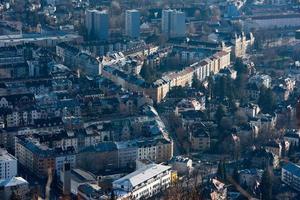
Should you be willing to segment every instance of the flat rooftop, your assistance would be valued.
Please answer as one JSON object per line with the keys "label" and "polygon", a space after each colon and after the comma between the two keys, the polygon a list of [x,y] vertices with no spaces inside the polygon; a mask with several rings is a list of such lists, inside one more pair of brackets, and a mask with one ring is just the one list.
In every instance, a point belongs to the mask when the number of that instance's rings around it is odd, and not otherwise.
{"label": "flat rooftop", "polygon": [[5,161],[10,161],[17,160],[13,155],[9,154],[6,150],[2,149],[0,149],[0,162]]}

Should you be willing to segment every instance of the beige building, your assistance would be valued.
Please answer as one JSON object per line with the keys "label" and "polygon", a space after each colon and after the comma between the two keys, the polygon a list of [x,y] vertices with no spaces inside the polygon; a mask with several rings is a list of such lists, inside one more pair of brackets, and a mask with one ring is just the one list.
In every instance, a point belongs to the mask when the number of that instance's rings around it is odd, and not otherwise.
{"label": "beige building", "polygon": [[149,84],[138,78],[130,76],[119,70],[109,66],[104,66],[102,71],[102,75],[110,80],[126,89],[138,92],[143,92],[151,97],[154,101],[159,102],[164,99],[171,88],[177,86],[191,86],[194,73],[199,80],[203,80],[207,77],[212,73],[214,74],[219,72],[219,70],[224,68],[230,65],[230,52],[223,51],[219,51],[210,57],[199,62],[197,62],[187,67],[180,71],[170,73],[157,80],[153,83]]}
{"label": "beige building", "polygon": [[209,134],[205,131],[201,130],[198,130],[190,133],[190,137],[191,149],[194,151],[201,151],[208,150],[210,147],[210,138]]}
{"label": "beige building", "polygon": [[255,40],[253,35],[250,31],[249,36],[248,40],[246,36],[243,31],[241,35],[239,35],[235,34],[235,36],[231,41],[232,45],[233,44],[232,48],[232,52],[234,57],[244,57],[249,46],[253,45]]}

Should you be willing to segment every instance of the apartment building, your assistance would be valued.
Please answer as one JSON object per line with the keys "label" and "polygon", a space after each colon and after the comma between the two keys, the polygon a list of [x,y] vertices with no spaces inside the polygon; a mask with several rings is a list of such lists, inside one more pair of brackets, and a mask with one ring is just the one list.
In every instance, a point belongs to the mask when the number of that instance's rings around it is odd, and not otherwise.
{"label": "apartment building", "polygon": [[176,72],[172,72],[168,74],[157,80],[151,84],[147,83],[142,79],[140,79],[135,76],[129,75],[113,67],[109,66],[104,66],[102,70],[102,75],[110,80],[126,89],[138,92],[143,92],[151,97],[154,101],[159,102],[164,99],[167,94],[172,87],[179,86],[184,86],[191,85],[194,73],[199,80],[203,80],[207,77],[212,73],[218,73],[220,69],[222,69],[230,65],[230,52],[221,51],[214,54],[210,57],[199,62],[197,62],[187,67],[180,71]]}
{"label": "apartment building", "polygon": [[41,178],[47,178],[50,168],[54,174],[56,172],[58,175],[62,169],[64,163],[66,162],[70,163],[71,167],[75,167],[76,159],[75,149],[73,147],[61,148],[52,148],[47,145],[41,143],[33,137],[20,136],[16,136],[16,145],[15,154],[20,164],[24,166],[28,170],[32,173]]}
{"label": "apartment building", "polygon": [[137,199],[143,199],[151,197],[158,193],[167,188],[171,185],[171,180],[172,172],[171,167],[159,164],[149,164],[113,182],[113,188],[118,200],[130,198]]}
{"label": "apartment building", "polygon": [[124,167],[133,166],[135,165],[135,161],[138,160],[149,160],[153,162],[158,163],[165,162],[169,160],[173,157],[173,145],[172,141],[169,141],[165,139],[150,139],[146,140],[136,140],[117,142],[116,143],[118,154],[118,164],[120,168]]}
{"label": "apartment building", "polygon": [[9,154],[6,150],[2,149],[0,149],[0,180],[5,179],[10,179],[16,176],[17,174],[17,160],[13,155]]}
{"label": "apartment building", "polygon": [[282,182],[283,182],[293,188],[298,191],[300,191],[300,166],[296,164],[289,162],[289,163],[283,166],[282,169],[281,174],[281,178]]}
{"label": "apartment building", "polygon": [[28,199],[30,190],[29,188],[29,184],[26,180],[21,177],[13,177],[9,179],[4,179],[0,180],[0,194],[1,200],[9,200],[13,199],[14,195],[12,194],[17,195],[18,199]]}

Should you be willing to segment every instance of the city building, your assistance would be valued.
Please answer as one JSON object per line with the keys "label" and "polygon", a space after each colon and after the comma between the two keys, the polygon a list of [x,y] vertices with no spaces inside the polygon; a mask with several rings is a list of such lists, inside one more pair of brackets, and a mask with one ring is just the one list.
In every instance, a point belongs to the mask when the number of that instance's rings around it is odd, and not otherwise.
{"label": "city building", "polygon": [[294,28],[298,28],[300,25],[300,14],[298,13],[271,13],[268,15],[257,15],[251,16],[251,20],[247,18],[246,19],[242,21],[243,26],[246,30],[257,29],[264,30],[278,28],[287,28],[285,27]]}
{"label": "city building", "polygon": [[290,142],[288,143],[291,145],[298,146],[299,144],[300,134],[298,130],[294,129],[290,130],[287,130],[283,137],[284,137],[284,141]]}
{"label": "city building", "polygon": [[86,10],[86,19],[85,23],[89,38],[92,40],[107,40],[109,35],[109,20],[108,11],[104,10],[103,11],[95,10]]}
{"label": "city building", "polygon": [[270,152],[275,155],[279,157],[280,159],[282,155],[282,147],[281,142],[273,140],[272,140],[268,142],[265,146],[266,151],[269,152]]}
{"label": "city building", "polygon": [[220,70],[230,65],[230,52],[221,51],[214,54],[207,59],[202,60],[186,67],[180,71],[167,73],[162,77],[151,84],[147,83],[142,79],[132,75],[127,74],[120,70],[112,66],[107,66],[107,65],[102,68],[102,75],[112,81],[116,84],[121,86],[126,89],[137,92],[141,92],[146,94],[150,96],[155,102],[159,102],[163,100],[166,96],[170,89],[176,86],[180,86],[184,87],[188,85],[191,86],[194,75],[200,80],[203,80],[211,74],[211,72],[216,73]]}
{"label": "city building", "polygon": [[83,169],[91,172],[97,174],[105,173],[107,169],[109,171],[110,171],[118,169],[118,155],[116,145],[114,142],[103,142],[96,145],[88,147],[80,151],[77,155],[77,161],[76,166]]}
{"label": "city building", "polygon": [[208,150],[210,147],[210,136],[208,132],[202,129],[197,129],[190,132],[189,140],[191,144],[191,149],[195,151],[201,151]]}
{"label": "city building", "polygon": [[149,139],[147,140],[136,140],[116,142],[117,147],[118,151],[118,160],[119,166],[120,168],[125,167],[131,167],[131,168],[135,165],[135,161],[138,160],[150,160],[153,162],[158,163],[165,162],[171,159],[173,155],[173,144],[172,142],[165,139]]}
{"label": "city building", "polygon": [[26,180],[21,177],[11,177],[13,178],[0,180],[0,194],[1,200],[11,200],[13,196],[14,195],[23,200],[28,199],[29,192],[30,192],[29,188],[29,184]]}
{"label": "city building", "polygon": [[162,33],[166,36],[171,38],[178,37],[184,37],[186,33],[185,14],[185,13],[180,11],[174,10],[169,10],[163,10],[162,13]]}
{"label": "city building", "polygon": [[173,168],[176,172],[177,170],[178,175],[186,175],[190,173],[193,169],[193,163],[192,159],[188,158],[189,157],[179,156],[174,156],[169,162],[170,165],[172,165],[172,170]]}
{"label": "city building", "polygon": [[125,34],[131,38],[139,38],[140,34],[140,12],[137,10],[126,10],[125,17]]}
{"label": "city building", "polygon": [[260,107],[256,104],[252,103],[248,103],[242,106],[241,107],[241,108],[246,115],[251,118],[252,118],[256,117],[259,113],[260,111]]}
{"label": "city building", "polygon": [[239,182],[249,187],[249,188],[253,188],[258,184],[256,183],[260,183],[262,177],[263,171],[264,170],[253,168],[249,169],[247,169],[241,170],[239,172]]}
{"label": "city building", "polygon": [[[65,43],[61,43],[56,46],[56,54],[60,57],[63,64],[67,66],[71,69],[77,71],[78,74],[85,74],[91,76],[96,76],[100,74],[101,74],[101,67],[100,63],[97,59],[96,57],[92,56],[90,52],[86,51],[82,51],[75,47],[71,45]],[[66,66],[64,66],[60,64],[55,65],[62,68]]]}
{"label": "city building", "polygon": [[271,86],[272,79],[271,78],[269,75],[261,74],[257,74],[255,75],[248,79],[250,80],[248,82],[251,84],[256,84],[257,87],[260,88],[263,86],[267,88],[270,88]]}
{"label": "city building", "polygon": [[48,178],[49,169],[51,169],[53,173],[59,175],[62,170],[65,163],[70,163],[71,168],[74,168],[76,163],[76,156],[74,148],[71,146],[64,149],[63,147],[57,148],[52,148],[45,144],[39,142],[36,138],[25,136],[17,136],[16,141],[15,154],[20,164],[28,170],[35,175],[40,178]]}
{"label": "city building", "polygon": [[76,35],[77,34],[65,33],[49,34],[51,33],[47,34],[30,34],[10,35],[1,35],[0,38],[0,47],[8,47],[27,44],[29,43],[34,44],[41,46],[48,47],[53,47],[57,44],[61,42],[72,42],[81,43],[83,40],[82,36]]}
{"label": "city building", "polygon": [[194,111],[205,110],[205,98],[199,98],[200,100],[193,98],[189,98],[187,99],[183,99],[178,103],[177,104],[175,109],[175,113],[178,114],[182,113],[183,112],[190,111]]}
{"label": "city building", "polygon": [[172,172],[171,167],[159,164],[149,164],[113,182],[113,186],[114,192],[118,199],[125,199],[131,197],[135,199],[142,199],[151,197],[167,188],[171,185],[171,180]]}
{"label": "city building", "polygon": [[298,191],[300,191],[300,166],[291,162],[288,163],[282,167],[281,174],[281,178],[282,182],[283,182],[288,185],[294,189]]}
{"label": "city building", "polygon": [[104,192],[100,186],[96,184],[86,183],[79,185],[78,190],[77,199],[80,200],[107,200],[111,198],[106,194]]}
{"label": "city building", "polygon": [[68,174],[68,171],[62,171],[60,175],[60,183],[62,186],[61,185],[62,189],[65,183],[66,185],[64,177],[67,175],[68,176],[70,176],[70,192],[74,195],[78,195],[78,190],[80,185],[85,184],[93,184],[97,183],[96,176],[93,174],[87,171],[82,170],[78,168],[70,170],[70,174]]}
{"label": "city building", "polygon": [[16,176],[17,174],[17,160],[13,155],[9,154],[6,150],[2,149],[0,149],[0,180],[4,179],[5,180],[10,179]]}

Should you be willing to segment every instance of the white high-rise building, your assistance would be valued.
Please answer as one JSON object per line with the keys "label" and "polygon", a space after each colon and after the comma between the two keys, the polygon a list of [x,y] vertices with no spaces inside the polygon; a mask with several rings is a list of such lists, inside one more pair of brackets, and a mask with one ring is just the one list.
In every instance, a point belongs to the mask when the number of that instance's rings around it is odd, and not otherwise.
{"label": "white high-rise building", "polygon": [[186,33],[185,14],[185,13],[180,11],[174,10],[169,10],[163,10],[162,13],[162,33],[168,37],[184,37]]}
{"label": "white high-rise building", "polygon": [[126,10],[125,21],[125,34],[130,37],[133,38],[138,38],[140,35],[140,12],[137,10]]}
{"label": "white high-rise building", "polygon": [[16,176],[17,174],[17,160],[13,155],[9,154],[6,150],[2,149],[0,149],[0,180],[3,179],[11,179],[11,178]]}
{"label": "white high-rise building", "polygon": [[86,16],[85,23],[89,38],[95,40],[106,40],[108,39],[109,29],[109,18],[108,13],[106,10],[102,11],[94,10],[86,10]]}

